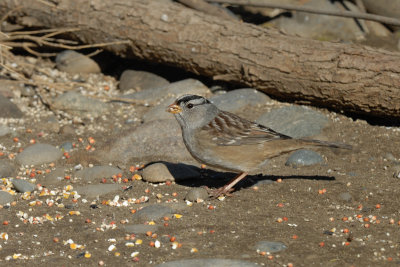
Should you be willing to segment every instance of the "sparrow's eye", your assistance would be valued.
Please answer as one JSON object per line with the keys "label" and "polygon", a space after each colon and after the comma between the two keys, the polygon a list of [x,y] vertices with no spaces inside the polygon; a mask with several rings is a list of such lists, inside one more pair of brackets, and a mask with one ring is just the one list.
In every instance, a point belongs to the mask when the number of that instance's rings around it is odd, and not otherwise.
{"label": "sparrow's eye", "polygon": [[193,108],[195,106],[191,103],[189,103],[189,105],[188,103],[186,107],[189,109]]}

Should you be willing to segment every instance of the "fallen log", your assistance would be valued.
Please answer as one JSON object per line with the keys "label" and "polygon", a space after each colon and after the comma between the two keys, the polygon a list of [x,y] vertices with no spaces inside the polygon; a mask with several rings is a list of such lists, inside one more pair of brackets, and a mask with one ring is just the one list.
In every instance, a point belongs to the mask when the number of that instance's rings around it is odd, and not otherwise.
{"label": "fallen log", "polygon": [[113,41],[131,40],[130,44],[121,44],[107,47],[108,50],[122,56],[139,58],[180,67],[195,73],[212,77],[217,80],[240,83],[263,91],[278,98],[326,107],[336,110],[378,117],[400,118],[400,53],[392,52],[354,45],[316,41],[282,34],[274,30],[262,28],[254,25],[223,19],[192,10],[174,2],[164,1],[130,0],[55,0],[49,1],[23,0],[1,0],[0,5],[0,15],[9,12],[11,16],[30,16],[47,27],[79,27],[81,31],[71,33],[85,43],[103,43]]}

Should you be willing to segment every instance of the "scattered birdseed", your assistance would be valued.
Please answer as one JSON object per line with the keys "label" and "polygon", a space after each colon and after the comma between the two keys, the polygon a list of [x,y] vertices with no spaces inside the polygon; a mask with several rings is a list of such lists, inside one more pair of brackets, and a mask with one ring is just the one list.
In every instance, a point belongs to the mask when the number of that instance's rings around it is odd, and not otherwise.
{"label": "scattered birdseed", "polygon": [[113,244],[108,247],[108,251],[111,251],[109,252],[116,250],[116,246]]}

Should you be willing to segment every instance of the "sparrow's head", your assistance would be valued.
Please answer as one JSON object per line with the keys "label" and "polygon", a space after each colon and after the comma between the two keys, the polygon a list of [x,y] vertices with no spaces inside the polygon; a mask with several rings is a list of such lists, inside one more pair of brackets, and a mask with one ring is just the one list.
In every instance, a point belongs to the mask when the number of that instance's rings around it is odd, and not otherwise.
{"label": "sparrow's head", "polygon": [[204,97],[196,95],[187,95],[189,94],[178,97],[175,102],[168,106],[167,111],[175,115],[175,116],[182,128],[187,128],[192,129],[204,126],[206,124],[212,119],[218,111],[217,107]]}

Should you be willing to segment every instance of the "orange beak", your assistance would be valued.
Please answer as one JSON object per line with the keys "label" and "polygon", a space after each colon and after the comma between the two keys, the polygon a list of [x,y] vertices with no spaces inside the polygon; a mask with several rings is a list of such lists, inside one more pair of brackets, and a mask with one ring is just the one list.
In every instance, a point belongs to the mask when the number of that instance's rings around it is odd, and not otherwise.
{"label": "orange beak", "polygon": [[182,111],[181,107],[174,103],[170,105],[169,105],[166,111],[173,114],[178,114],[178,113],[182,112]]}

